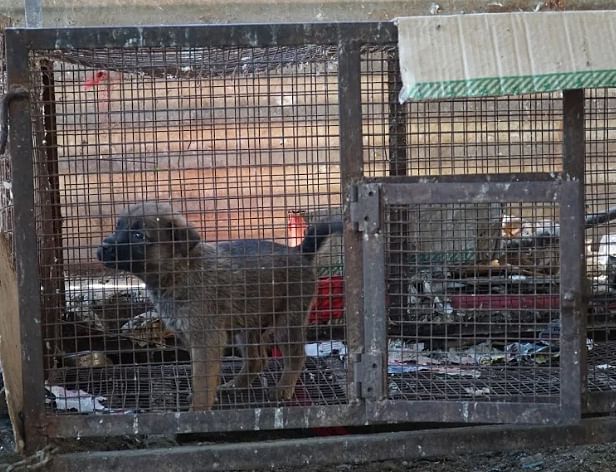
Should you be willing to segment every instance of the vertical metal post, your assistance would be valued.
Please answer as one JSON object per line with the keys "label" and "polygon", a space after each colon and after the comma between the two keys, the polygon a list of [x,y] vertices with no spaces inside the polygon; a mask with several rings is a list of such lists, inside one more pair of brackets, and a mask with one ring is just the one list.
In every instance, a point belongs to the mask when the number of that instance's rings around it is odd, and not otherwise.
{"label": "vertical metal post", "polygon": [[375,413],[373,406],[375,401],[383,400],[387,396],[386,383],[386,372],[388,321],[388,315],[386,307],[385,242],[383,226],[381,195],[379,184],[365,184],[358,186],[357,194],[358,201],[354,216],[356,222],[363,232],[363,259],[364,301],[363,305],[364,351],[361,358],[361,366],[363,385],[362,392],[363,398],[371,402],[366,405],[368,417],[373,417]]}
{"label": "vertical metal post", "polygon": [[33,28],[42,26],[42,0],[24,0],[25,19],[25,23],[27,27],[31,27]]}
{"label": "vertical metal post", "polygon": [[344,200],[343,215],[344,226],[343,235],[344,247],[345,317],[347,325],[347,341],[349,348],[349,358],[348,371],[350,388],[348,394],[351,402],[358,400],[360,380],[355,375],[356,361],[363,348],[363,283],[362,276],[363,272],[362,239],[361,234],[355,229],[351,219],[351,205],[355,197],[353,193],[354,183],[363,177],[361,85],[360,43],[346,39],[341,39],[338,46],[339,64],[338,76],[339,88],[338,92],[339,102],[341,178],[342,195]]}
{"label": "vertical metal post", "polygon": [[[14,239],[19,299],[20,338],[23,372],[22,388],[23,404],[22,416],[24,424],[26,452],[33,452],[45,444],[43,351],[42,347],[40,289],[38,254],[38,245],[35,222],[32,130],[29,100],[12,100],[9,110],[10,131],[9,136],[9,148],[14,182],[20,182],[14,188],[14,222],[15,226]],[[23,36],[14,31],[6,31],[7,66],[7,81],[8,89],[19,86],[31,91],[29,69],[29,48]]]}
{"label": "vertical metal post", "polygon": [[43,121],[36,129],[42,158],[37,163],[37,170],[40,201],[40,216],[41,230],[46,236],[40,244],[40,267],[44,269],[41,279],[41,288],[43,295],[42,332],[45,350],[44,355],[44,365],[45,371],[52,367],[52,356],[55,351],[53,344],[59,337],[59,329],[65,303],[65,290],[62,227],[60,180],[58,161],[56,110],[53,62],[45,60],[40,62],[41,72],[43,111]]}
{"label": "vertical metal post", "polygon": [[388,52],[387,68],[388,98],[389,114],[388,112],[389,138],[389,176],[400,176],[407,175],[408,171],[407,132],[407,113],[405,104],[400,104],[398,99],[402,86],[399,63],[399,52],[397,46]]}
{"label": "vertical metal post", "polygon": [[[12,199],[9,192],[5,190],[0,192],[0,232],[3,232],[8,237],[12,256],[14,255],[13,242],[13,233],[14,229],[13,222],[13,206]],[[0,16],[0,48],[0,56],[2,60],[0,64],[0,72],[4,78],[6,62],[4,30],[12,25],[12,20],[7,17]],[[8,153],[0,155],[0,180],[5,180],[12,183],[12,175],[10,167],[10,163]],[[3,79],[0,83],[0,91],[3,95],[6,91],[6,84]]]}
{"label": "vertical metal post", "polygon": [[586,384],[586,328],[585,257],[585,222],[584,189],[585,153],[584,117],[584,90],[568,90],[563,93],[563,196],[561,201],[560,212],[561,233],[567,237],[561,238],[561,353],[560,357],[561,373],[561,404],[566,411],[566,417],[573,419],[581,419],[582,394]]}

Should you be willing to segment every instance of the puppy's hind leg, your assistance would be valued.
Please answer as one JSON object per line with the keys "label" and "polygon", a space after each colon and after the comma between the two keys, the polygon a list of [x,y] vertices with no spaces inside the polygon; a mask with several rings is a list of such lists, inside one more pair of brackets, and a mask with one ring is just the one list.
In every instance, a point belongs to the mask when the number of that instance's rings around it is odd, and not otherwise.
{"label": "puppy's hind leg", "polygon": [[227,338],[225,330],[213,330],[207,332],[200,336],[191,339],[191,355],[193,386],[192,387],[192,411],[209,410],[213,407],[216,400],[217,389],[220,379],[221,365]]}
{"label": "puppy's hind leg", "polygon": [[239,373],[231,380],[220,387],[222,389],[245,389],[249,387],[254,380],[263,370],[265,362],[262,334],[260,329],[250,329],[248,332],[242,333],[241,338],[244,344],[241,348],[243,359],[242,367]]}
{"label": "puppy's hind leg", "polygon": [[276,400],[290,400],[293,396],[297,382],[303,369],[305,362],[305,350],[304,346],[305,342],[304,326],[299,325],[295,326],[291,325],[276,327],[275,336],[275,341],[282,353],[283,357],[283,370],[280,379],[275,388],[273,393]]}

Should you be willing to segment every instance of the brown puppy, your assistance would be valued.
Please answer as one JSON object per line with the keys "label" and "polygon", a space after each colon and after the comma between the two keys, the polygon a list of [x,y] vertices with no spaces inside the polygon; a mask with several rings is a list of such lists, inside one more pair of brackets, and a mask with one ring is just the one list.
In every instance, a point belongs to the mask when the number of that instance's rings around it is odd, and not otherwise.
{"label": "brown puppy", "polygon": [[165,324],[177,333],[191,354],[193,385],[192,410],[208,410],[215,402],[224,347],[230,330],[240,330],[246,342],[243,367],[237,376],[223,387],[247,388],[265,365],[263,344],[273,341],[282,350],[284,365],[282,375],[274,391],[275,399],[291,399],[305,360],[304,348],[307,313],[315,288],[315,278],[311,258],[330,232],[339,232],[341,227],[311,227],[302,245],[294,248],[264,240],[240,240],[215,244],[202,242],[197,230],[167,204],[154,202],[140,202],[127,207],[119,217],[115,231],[103,241],[97,252],[98,259],[108,267],[131,272],[143,280]]}

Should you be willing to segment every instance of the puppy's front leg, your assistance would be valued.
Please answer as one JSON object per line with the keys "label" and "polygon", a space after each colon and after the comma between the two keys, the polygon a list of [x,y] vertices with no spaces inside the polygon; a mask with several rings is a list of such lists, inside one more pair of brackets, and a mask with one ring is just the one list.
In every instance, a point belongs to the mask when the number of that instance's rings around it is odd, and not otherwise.
{"label": "puppy's front leg", "polygon": [[191,355],[193,385],[192,392],[192,411],[210,410],[213,406],[216,400],[217,389],[220,377],[221,365],[226,339],[226,333],[223,331],[209,332],[192,340]]}

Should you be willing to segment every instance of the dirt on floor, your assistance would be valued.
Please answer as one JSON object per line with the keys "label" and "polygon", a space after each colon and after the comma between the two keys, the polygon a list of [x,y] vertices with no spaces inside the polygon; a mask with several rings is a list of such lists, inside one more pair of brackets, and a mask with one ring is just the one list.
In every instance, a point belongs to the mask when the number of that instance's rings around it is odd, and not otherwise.
{"label": "dirt on floor", "polygon": [[[302,472],[400,472],[404,471],[431,472],[514,472],[534,471],[553,472],[613,472],[616,468],[616,443],[553,449],[551,450],[527,452],[498,452],[479,454],[471,454],[454,458],[439,458],[403,461],[395,461],[377,462],[359,465],[342,464],[335,466],[313,466],[301,467]],[[296,472],[298,469],[276,469],[283,472]]]}

